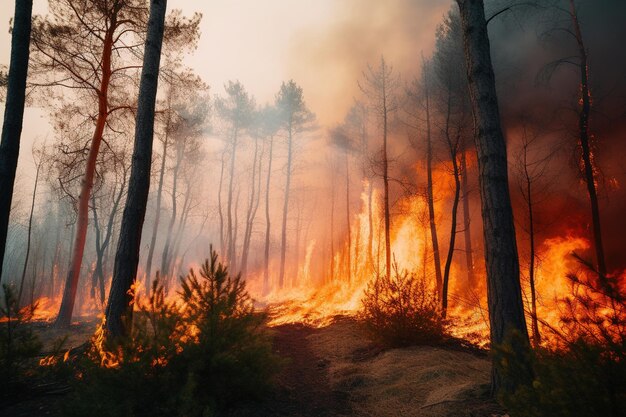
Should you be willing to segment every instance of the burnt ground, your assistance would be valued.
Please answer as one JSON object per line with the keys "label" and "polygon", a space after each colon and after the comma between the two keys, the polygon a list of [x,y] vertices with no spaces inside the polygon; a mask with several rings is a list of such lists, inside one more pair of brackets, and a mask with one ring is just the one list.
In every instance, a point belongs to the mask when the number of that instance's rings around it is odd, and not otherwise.
{"label": "burnt ground", "polygon": [[[274,351],[286,361],[278,377],[275,391],[261,404],[253,404],[231,411],[225,417],[388,417],[405,416],[428,417],[491,417],[505,414],[499,406],[485,396],[485,384],[489,382],[490,362],[486,356],[461,346],[427,346],[386,350],[376,346],[367,340],[354,320],[338,319],[327,327],[314,328],[301,324],[287,324],[270,328],[274,338]],[[60,405],[71,388],[63,381],[34,381],[23,397],[0,401],[0,417],[60,417]],[[73,325],[72,336],[74,345],[88,339],[94,329],[94,325]]]}
{"label": "burnt ground", "polygon": [[327,369],[329,364],[328,359],[317,357],[311,347],[309,339],[315,335],[319,330],[300,324],[286,324],[272,328],[274,339],[274,348],[276,353],[286,360],[284,367],[278,378],[278,388],[273,398],[262,405],[250,410],[233,413],[237,416],[245,416],[310,417],[351,416],[351,409],[347,393],[343,391],[333,390],[329,381]]}
{"label": "burnt ground", "polygon": [[[232,411],[228,417],[310,417],[351,416],[350,408],[346,393],[333,390],[328,380],[327,369],[328,361],[317,357],[312,350],[308,338],[319,330],[300,324],[289,324],[272,328],[275,352],[285,360],[283,368],[277,379],[277,388],[272,397],[262,404],[256,404],[247,408]],[[60,403],[69,391],[69,386],[61,381],[42,381],[36,381],[20,398],[12,398],[0,405],[0,417],[60,417]],[[74,334],[81,334],[87,339],[93,326],[74,327]]]}

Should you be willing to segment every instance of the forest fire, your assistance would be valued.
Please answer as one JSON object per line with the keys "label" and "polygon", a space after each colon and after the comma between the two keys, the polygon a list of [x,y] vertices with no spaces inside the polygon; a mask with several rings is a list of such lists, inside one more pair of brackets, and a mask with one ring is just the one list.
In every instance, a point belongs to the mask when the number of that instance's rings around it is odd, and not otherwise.
{"label": "forest fire", "polygon": [[[0,99],[5,111],[0,152],[0,415],[15,393],[49,378],[71,380],[56,392],[66,395],[69,416],[97,415],[246,415],[249,399],[252,415],[293,415],[280,407],[304,408],[283,400],[304,380],[326,405],[310,405],[316,415],[384,415],[352,400],[382,395],[397,377],[428,393],[402,392],[397,395],[421,401],[408,406],[386,403],[397,414],[439,416],[479,399],[481,410],[468,409],[466,414],[547,417],[622,415],[626,405],[626,300],[625,213],[626,57],[620,42],[626,37],[626,5],[570,0],[514,2],[505,6],[496,1],[405,0],[285,1],[201,2],[182,1],[171,11],[164,0],[47,0],[39,4],[17,0],[9,22],[10,62],[0,62]],[[256,399],[275,398],[279,408],[256,408]],[[472,362],[473,384],[455,367]],[[587,382],[584,390],[566,385],[570,374]],[[472,397],[490,382],[492,398]]]}

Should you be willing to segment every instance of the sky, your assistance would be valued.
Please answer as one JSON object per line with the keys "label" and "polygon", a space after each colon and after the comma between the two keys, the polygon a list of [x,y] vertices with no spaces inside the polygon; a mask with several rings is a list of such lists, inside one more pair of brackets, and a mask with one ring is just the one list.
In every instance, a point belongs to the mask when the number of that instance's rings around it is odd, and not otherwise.
{"label": "sky", "polygon": [[[451,0],[314,0],[216,0],[208,1],[186,0],[168,0],[168,10],[181,9],[184,15],[190,16],[196,11],[202,13],[201,34],[197,50],[186,58],[186,64],[192,68],[210,85],[212,95],[222,93],[224,82],[237,79],[242,82],[260,104],[273,101],[282,81],[293,79],[303,87],[305,99],[321,126],[331,126],[340,122],[352,102],[360,93],[357,84],[357,78],[369,63],[375,65],[383,54],[406,81],[417,75],[412,72],[422,52],[429,54],[434,44],[435,28],[451,4]],[[26,108],[18,173],[18,186],[29,188],[34,179],[31,151],[33,142],[53,139],[43,109]],[[8,65],[10,54],[9,22],[13,15],[14,1],[0,0],[0,64]],[[34,0],[33,14],[46,14],[48,6],[48,0]]]}
{"label": "sky", "polygon": [[[424,0],[414,3],[410,13],[415,15],[415,20],[406,15],[406,6],[411,0],[315,0],[214,0],[210,1],[168,0],[168,9],[180,9],[188,16],[197,11],[203,14],[201,29],[202,34],[196,52],[187,58],[187,62],[211,87],[214,92],[221,92],[223,84],[230,79],[239,79],[261,103],[272,100],[282,81],[292,79],[303,85],[305,97],[322,121],[338,122],[338,109],[327,109],[326,103],[337,103],[346,108],[357,93],[356,78],[368,63],[376,63],[383,53],[388,61],[408,71],[418,61],[421,52],[428,52],[432,49],[436,25],[451,4],[450,0]],[[13,13],[13,1],[2,0],[0,7],[0,64],[8,63],[10,51],[9,21]],[[34,0],[34,14],[46,13],[47,0]]]}

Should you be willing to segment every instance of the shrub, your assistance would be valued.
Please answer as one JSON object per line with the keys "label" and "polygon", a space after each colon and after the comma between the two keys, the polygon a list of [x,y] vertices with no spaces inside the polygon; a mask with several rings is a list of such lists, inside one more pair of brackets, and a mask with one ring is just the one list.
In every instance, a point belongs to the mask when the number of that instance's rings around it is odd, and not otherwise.
{"label": "shrub", "polygon": [[192,270],[182,281],[181,302],[167,302],[162,285],[155,281],[150,297],[145,304],[139,299],[131,336],[115,345],[108,345],[101,330],[94,335],[87,356],[76,369],[75,390],[66,406],[65,415],[76,416],[214,416],[235,404],[262,397],[271,387],[272,378],[278,368],[278,362],[271,350],[271,342],[264,329],[265,315],[255,312],[243,280],[238,276],[232,277],[224,266],[217,261],[217,254],[211,250],[211,258],[205,262],[197,273]]}
{"label": "shrub", "polygon": [[436,297],[427,287],[426,283],[415,275],[407,272],[399,272],[397,266],[394,266],[393,276],[378,276],[366,286],[362,300],[362,307],[359,317],[368,333],[376,340],[388,346],[397,347],[412,345],[432,344],[442,341],[446,335],[447,324],[441,313]]}
{"label": "shrub", "polygon": [[40,351],[42,346],[30,327],[26,323],[32,318],[36,305],[20,310],[12,288],[3,284],[4,294],[3,302],[0,306],[0,391],[5,398],[9,398],[24,388],[24,378],[29,375],[34,367],[35,357]]}
{"label": "shrub", "polygon": [[[550,347],[536,349],[530,352],[530,360],[533,366],[534,377],[530,383],[520,383],[516,391],[502,397],[502,401],[509,409],[512,416],[534,417],[621,416],[626,414],[626,296],[624,292],[623,277],[602,277],[587,265],[587,272],[581,275],[569,274],[572,291],[570,296],[560,301],[564,307],[559,328],[543,323],[555,343]],[[512,359],[507,346],[499,346],[495,351],[497,361],[510,378],[517,378],[516,361]]]}

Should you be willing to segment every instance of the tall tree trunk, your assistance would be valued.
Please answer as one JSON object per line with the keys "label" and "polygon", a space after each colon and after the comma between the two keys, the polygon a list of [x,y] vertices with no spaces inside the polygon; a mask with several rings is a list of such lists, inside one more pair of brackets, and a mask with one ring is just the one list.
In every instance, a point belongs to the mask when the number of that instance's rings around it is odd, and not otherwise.
{"label": "tall tree trunk", "polygon": [[334,223],[335,201],[335,182],[331,180],[331,201],[330,224],[330,280],[331,282],[335,280],[335,266],[334,259],[335,255],[334,244],[334,235],[335,237],[334,228]]}
{"label": "tall tree trunk", "polygon": [[457,215],[460,196],[460,176],[457,158],[457,154],[456,145],[449,141],[450,151],[450,155],[453,167],[453,173],[455,185],[451,217],[451,225],[449,245],[444,270],[442,290],[442,316],[445,318],[447,314],[448,302],[448,292],[451,264],[453,259],[455,247],[457,228]]}
{"label": "tall tree trunk", "polygon": [[446,261],[444,267],[444,271],[442,287],[442,316],[445,318],[447,314],[448,302],[448,292],[451,264],[453,259],[455,248],[457,228],[457,217],[460,194],[460,177],[459,166],[457,158],[460,138],[460,130],[454,140],[451,138],[450,131],[451,106],[452,96],[450,91],[448,91],[447,109],[446,113],[445,134],[453,170],[454,184],[455,184],[451,218],[451,223],[450,236]]}
{"label": "tall tree trunk", "polygon": [[526,186],[526,196],[527,208],[529,219],[529,227],[528,231],[529,235],[529,281],[531,296],[531,327],[534,346],[540,346],[541,340],[538,325],[537,309],[536,302],[535,271],[535,264],[536,256],[534,222],[534,214],[532,194],[532,179],[528,170],[527,159],[527,148],[525,145],[524,150],[524,171]]}
{"label": "tall tree trunk", "polygon": [[182,262],[177,261],[182,240],[191,208],[192,198],[191,185],[191,181],[187,181],[185,196],[182,209],[178,223],[177,231],[174,235],[170,258],[170,262],[175,262],[168,267],[171,272],[171,277],[177,277],[177,272],[175,267],[182,265]]}
{"label": "tall tree trunk", "polygon": [[232,140],[231,155],[229,174],[230,174],[229,181],[227,204],[227,232],[228,252],[227,257],[231,271],[235,271],[236,264],[235,257],[235,246],[236,234],[233,229],[237,227],[233,223],[233,195],[234,181],[236,158],[236,154],[238,138],[238,129],[234,128]]}
{"label": "tall tree trunk", "polygon": [[156,201],[156,209],[151,238],[146,263],[145,291],[149,293],[151,286],[152,267],[153,257],[155,249],[162,208],[162,197],[168,147],[169,132],[171,121],[171,106],[172,88],[170,84],[170,88],[168,92],[168,103],[166,123],[164,135],[163,152],[160,167]]}
{"label": "tall tree trunk", "polygon": [[241,273],[244,278],[247,271],[248,256],[252,232],[253,230],[254,220],[256,216],[256,209],[258,208],[257,199],[257,193],[261,191],[257,187],[257,166],[261,164],[261,158],[259,155],[258,142],[258,138],[255,138],[255,148],[253,162],[250,196],[248,203],[246,218],[246,226],[244,232],[244,237],[241,260]]}
{"label": "tall tree trunk", "polygon": [[271,225],[270,212],[270,202],[269,198],[270,192],[270,183],[272,167],[273,151],[273,144],[274,140],[273,135],[270,138],[268,167],[267,172],[265,196],[265,212],[266,228],[265,235],[264,258],[264,271],[263,290],[266,294],[269,290],[269,262],[270,240]]}
{"label": "tall tree trunk", "polygon": [[160,270],[161,276],[164,278],[166,285],[169,281],[169,269],[171,253],[171,248],[173,233],[173,229],[176,221],[178,208],[177,205],[177,196],[178,176],[184,154],[184,143],[179,145],[177,152],[176,165],[174,166],[172,192],[172,211],[168,227],[166,238],[163,249],[161,259],[161,266]]}
{"label": "tall tree trunk", "polygon": [[461,184],[461,190],[463,206],[464,241],[467,276],[467,283],[470,289],[476,284],[475,280],[472,243],[471,230],[471,218],[469,204],[469,191],[467,171],[466,150],[465,140],[463,136],[461,139],[461,156],[460,160]]}
{"label": "tall tree trunk", "polygon": [[[460,9],[467,73],[471,100],[477,133],[475,137],[478,159],[479,183],[481,195],[486,267],[488,286],[488,298],[491,340],[493,346],[500,345],[506,341],[514,331],[518,336],[510,340],[522,368],[526,374],[516,376],[518,381],[532,378],[532,371],[524,356],[529,344],[519,278],[519,264],[516,244],[515,231],[508,182],[506,146],[501,126],[493,67],[491,62],[489,38],[482,0],[457,0]],[[509,392],[515,389],[516,382],[508,378],[501,372],[500,365],[494,362],[492,377],[492,390],[494,394],[502,391]]]}
{"label": "tall tree trunk", "polygon": [[345,155],[346,183],[346,213],[347,235],[347,255],[346,260],[348,284],[352,282],[352,276],[351,253],[351,223],[350,200],[350,184],[349,165],[349,161],[348,152],[346,148]]}
{"label": "tall tree trunk", "polygon": [[218,212],[219,216],[220,238],[220,256],[227,257],[225,246],[226,246],[225,238],[224,225],[224,219],[222,203],[222,194],[224,174],[225,164],[225,153],[223,150],[221,157],[221,161],[220,178],[218,188]]}
{"label": "tall tree trunk", "polygon": [[[442,277],[437,228],[435,217],[432,167],[433,159],[433,152],[430,119],[430,101],[428,81],[426,79],[425,88],[426,116],[426,123],[427,129],[426,133],[427,149],[427,199],[429,218],[430,231],[433,251],[433,260],[435,269],[436,289],[438,297],[441,298],[442,294]],[[426,71],[426,66],[423,64],[423,70]]]}
{"label": "tall tree trunk", "polygon": [[114,198],[112,207],[107,221],[104,238],[102,240],[95,200],[92,199],[92,210],[94,217],[94,226],[96,230],[96,253],[97,257],[93,280],[93,285],[99,287],[100,299],[101,304],[104,305],[105,299],[105,275],[104,271],[105,255],[109,247],[117,214],[126,186],[126,175],[127,171],[125,168],[119,190],[114,190]]}
{"label": "tall tree trunk", "polygon": [[372,207],[373,197],[373,182],[371,177],[368,182],[368,225],[367,256],[367,260],[369,271],[373,270],[374,266],[373,255],[373,242],[374,238],[373,223],[373,211]]}
{"label": "tall tree trunk", "polygon": [[581,84],[580,83],[581,105],[579,116],[579,137],[583,163],[584,175],[590,202],[591,208],[593,231],[593,235],[598,272],[601,277],[606,277],[607,270],[605,260],[601,230],[600,214],[595,179],[593,153],[591,148],[589,127],[591,106],[591,96],[589,82],[589,76],[588,59],[575,6],[574,1],[570,0],[570,14],[574,28],[574,32],[578,46],[580,58]]}
{"label": "tall tree trunk", "polygon": [[283,288],[284,284],[285,267],[287,243],[287,220],[289,204],[290,185],[291,181],[292,157],[292,150],[293,128],[291,120],[288,129],[288,152],[287,171],[287,175],[284,196],[284,201],[282,221],[281,242],[281,253],[280,264],[279,283],[278,281],[279,288]]}
{"label": "tall tree trunk", "polygon": [[2,278],[2,269],[5,252],[11,206],[19,152],[25,102],[26,83],[28,68],[32,13],[32,0],[16,0],[12,34],[10,63],[4,119],[0,144],[0,283]]}
{"label": "tall tree trunk", "polygon": [[109,337],[125,336],[132,322],[132,305],[133,295],[130,290],[135,282],[139,258],[142,228],[146,210],[150,182],[155,106],[158,82],[160,60],[167,0],[151,0],[148,27],[140,86],[136,122],[135,141],[127,200],[123,215],[115,261],[112,285],[106,312],[106,327]]}
{"label": "tall tree trunk", "polygon": [[382,91],[383,105],[382,109],[383,121],[383,147],[382,151],[383,163],[383,178],[384,192],[383,199],[385,234],[385,250],[386,276],[390,278],[391,266],[390,218],[389,189],[388,160],[387,146],[388,134],[388,111],[387,106],[386,75],[385,63],[383,59],[381,63],[382,67]]}
{"label": "tall tree trunk", "polygon": [[102,77],[98,97],[98,113],[96,124],[89,151],[85,170],[85,174],[81,184],[81,190],[78,201],[78,214],[71,263],[68,271],[66,283],[62,301],[55,325],[59,327],[68,327],[72,317],[86,240],[89,216],[89,202],[93,185],[97,159],[108,114],[108,91],[111,75],[111,60],[114,32],[117,25],[117,13],[120,9],[115,9],[109,28],[105,35],[104,43],[101,61]]}
{"label": "tall tree trunk", "polygon": [[17,303],[18,309],[21,305],[21,301],[25,278],[29,259],[31,244],[32,226],[34,213],[35,203],[40,171],[41,165],[41,160],[37,165],[36,171],[36,175],[33,192],[31,204],[31,208],[29,218],[27,236],[27,244],[25,257],[21,279],[20,286],[18,294]]}

